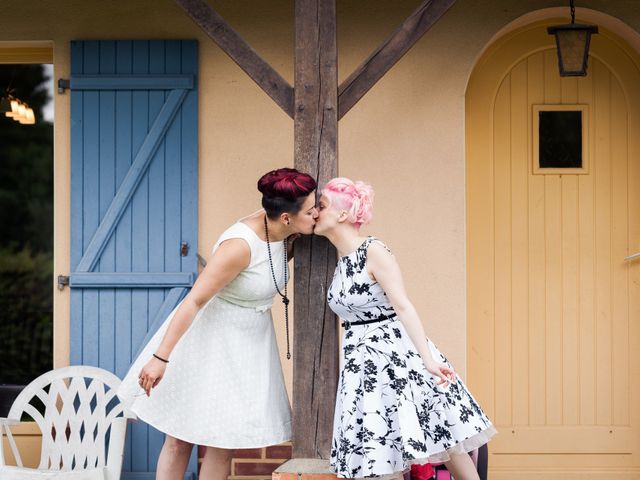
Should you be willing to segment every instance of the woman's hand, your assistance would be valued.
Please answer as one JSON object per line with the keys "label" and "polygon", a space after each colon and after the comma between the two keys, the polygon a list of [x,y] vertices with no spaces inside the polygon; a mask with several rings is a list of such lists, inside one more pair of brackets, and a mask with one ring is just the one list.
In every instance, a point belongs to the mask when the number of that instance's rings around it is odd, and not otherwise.
{"label": "woman's hand", "polygon": [[382,245],[372,242],[368,249],[366,266],[369,272],[383,289],[395,311],[421,356],[427,370],[434,376],[438,378],[437,385],[446,386],[451,383],[455,383],[456,375],[452,368],[443,363],[437,362],[431,354],[428,344],[425,340],[426,334],[415,308],[408,298],[404,285],[400,269],[392,254]]}
{"label": "woman's hand", "polygon": [[166,363],[159,360],[154,357],[153,356],[140,372],[139,377],[139,385],[144,389],[147,396],[150,396],[151,389],[157,385],[163,377],[166,369]]}
{"label": "woman's hand", "polygon": [[456,375],[453,369],[443,363],[437,362],[433,362],[425,363],[425,366],[428,372],[439,379],[436,383],[438,385],[447,386],[451,383],[456,383]]}
{"label": "woman's hand", "polygon": [[[162,341],[155,351],[161,358],[168,358],[175,346],[191,325],[199,310],[203,308],[210,299],[236,277],[243,270],[249,265],[251,256],[249,245],[245,240],[238,238],[232,238],[222,242],[216,250],[205,268],[199,275],[191,290],[179,306],[169,324]],[[166,364],[157,358],[152,357],[139,373],[139,385],[149,397],[152,388],[156,386],[164,376]]]}

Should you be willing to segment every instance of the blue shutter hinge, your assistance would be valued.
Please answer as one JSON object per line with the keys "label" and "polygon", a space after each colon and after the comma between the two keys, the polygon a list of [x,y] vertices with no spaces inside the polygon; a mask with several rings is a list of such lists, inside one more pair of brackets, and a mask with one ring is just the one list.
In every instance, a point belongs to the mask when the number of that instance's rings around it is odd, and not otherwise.
{"label": "blue shutter hinge", "polygon": [[61,94],[65,93],[65,90],[70,89],[70,80],[68,79],[62,79],[62,78],[58,80],[58,93]]}
{"label": "blue shutter hinge", "polygon": [[67,276],[59,275],[57,279],[57,285],[58,289],[62,291],[64,287],[69,285],[69,276]]}

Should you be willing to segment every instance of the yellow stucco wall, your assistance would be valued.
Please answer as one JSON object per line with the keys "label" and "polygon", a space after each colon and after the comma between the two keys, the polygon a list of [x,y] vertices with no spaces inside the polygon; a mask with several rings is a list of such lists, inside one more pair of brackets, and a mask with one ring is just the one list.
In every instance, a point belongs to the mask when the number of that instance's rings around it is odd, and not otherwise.
{"label": "yellow stucco wall", "polygon": [[[558,5],[558,1],[459,0],[438,24],[344,117],[339,126],[339,170],[342,175],[371,182],[376,189],[375,219],[365,233],[374,233],[390,244],[403,268],[408,291],[423,319],[427,332],[448,355],[461,374],[465,372],[466,328],[464,94],[475,61],[495,34],[525,13]],[[206,256],[219,233],[234,220],[257,209],[260,201],[254,184],[260,174],[272,168],[293,163],[293,123],[171,0],[138,0],[107,2],[96,0],[43,2],[36,0],[3,0],[0,4],[0,49],[25,42],[52,42],[55,78],[69,78],[69,41],[76,39],[106,39],[197,38],[200,43],[200,169],[199,232],[200,253]],[[215,0],[212,4],[271,65],[293,83],[293,2],[281,0]],[[343,79],[418,5],[418,0],[338,0],[339,80]],[[69,94],[55,95],[55,187],[54,274],[69,273]],[[55,324],[55,366],[68,364],[69,289],[54,294]],[[607,13],[640,30],[640,9],[628,2],[585,0],[579,6]],[[284,361],[287,385],[291,388],[291,362]],[[284,322],[277,321],[279,342],[284,345]],[[566,15],[566,7],[541,15]]]}

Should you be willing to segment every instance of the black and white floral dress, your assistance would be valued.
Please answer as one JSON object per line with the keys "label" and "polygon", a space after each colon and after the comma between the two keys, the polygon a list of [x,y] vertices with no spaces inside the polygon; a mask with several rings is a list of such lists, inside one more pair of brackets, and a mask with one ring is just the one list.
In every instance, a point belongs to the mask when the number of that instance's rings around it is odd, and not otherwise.
{"label": "black and white floral dress", "polygon": [[[369,237],[357,250],[339,259],[328,295],[328,302],[332,310],[346,322],[353,322],[383,318],[385,321],[361,325],[345,325],[340,363],[341,367],[336,403],[331,454],[331,468],[338,477],[349,478],[380,476],[402,471],[413,463],[440,462],[448,460],[451,453],[468,452],[484,444],[497,432],[460,379],[445,388],[436,384],[437,379],[427,371],[421,357],[379,284],[370,278],[366,268],[367,249],[376,238]],[[426,339],[435,360],[448,364],[446,359],[430,340]]]}

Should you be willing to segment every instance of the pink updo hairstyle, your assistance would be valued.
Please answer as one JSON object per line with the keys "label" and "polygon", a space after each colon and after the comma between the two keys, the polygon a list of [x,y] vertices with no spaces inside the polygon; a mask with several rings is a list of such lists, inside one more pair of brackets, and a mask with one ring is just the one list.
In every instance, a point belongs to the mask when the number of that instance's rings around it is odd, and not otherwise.
{"label": "pink updo hairstyle", "polygon": [[329,200],[332,207],[346,211],[348,215],[348,221],[356,226],[357,229],[371,221],[373,215],[372,211],[373,207],[374,192],[372,186],[363,182],[359,181],[354,182],[348,178],[338,177],[329,181],[324,187],[322,192]]}
{"label": "pink updo hairstyle", "polygon": [[292,168],[281,168],[279,169],[270,171],[262,176],[257,183],[258,190],[263,194],[262,205],[270,219],[275,219],[285,212],[293,214],[297,214],[300,210],[307,196],[313,192],[317,186],[316,181],[309,175]]}

